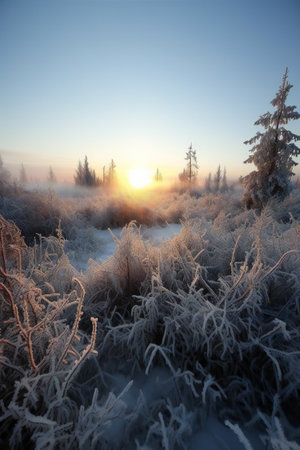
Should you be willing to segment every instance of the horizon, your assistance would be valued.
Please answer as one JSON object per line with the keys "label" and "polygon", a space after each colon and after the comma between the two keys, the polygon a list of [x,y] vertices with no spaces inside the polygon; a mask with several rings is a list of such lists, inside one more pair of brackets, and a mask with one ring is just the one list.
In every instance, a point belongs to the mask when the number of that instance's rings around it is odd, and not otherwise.
{"label": "horizon", "polygon": [[[30,0],[25,4],[19,0],[14,2],[4,1],[0,3],[0,53],[3,66],[0,76],[0,151],[5,167],[18,178],[22,163],[30,179],[42,182],[51,166],[59,182],[71,182],[79,161],[87,155],[91,167],[101,176],[102,167],[114,159],[117,165],[117,173],[122,177],[132,168],[140,166],[154,172],[158,167],[165,180],[178,180],[178,174],[185,166],[185,155],[191,142],[197,153],[200,181],[205,179],[209,172],[215,173],[219,164],[227,170],[228,180],[235,180],[251,171],[253,166],[242,163],[248,158],[250,146],[242,144],[260,129],[252,124],[263,114],[272,109],[270,103],[278,90],[285,68],[289,69],[288,81],[293,85],[286,104],[300,106],[300,62],[296,57],[300,36],[298,24],[300,6],[296,1],[290,0],[284,3],[270,0],[241,3],[237,1],[141,1],[88,1],[39,2]],[[287,128],[300,135],[300,126],[295,120]],[[296,177],[300,175],[300,169],[298,165],[295,169]]]}

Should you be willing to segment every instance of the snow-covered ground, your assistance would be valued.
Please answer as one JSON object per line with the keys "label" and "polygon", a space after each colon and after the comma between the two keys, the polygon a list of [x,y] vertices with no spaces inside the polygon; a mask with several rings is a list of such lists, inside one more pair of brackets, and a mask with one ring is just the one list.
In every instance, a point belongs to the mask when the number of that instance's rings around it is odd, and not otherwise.
{"label": "snow-covered ground", "polygon": [[[122,228],[115,228],[111,230],[99,230],[93,229],[91,238],[94,242],[93,254],[89,254],[84,252],[79,255],[77,254],[75,258],[70,251],[69,255],[71,262],[77,270],[81,270],[85,271],[88,267],[88,262],[90,258],[100,264],[104,261],[108,260],[114,253],[117,244],[113,236],[118,239],[121,239]],[[144,240],[150,242],[152,245],[157,246],[163,242],[174,237],[174,235],[179,234],[182,227],[182,224],[169,224],[166,226],[158,226],[149,227],[143,226],[140,228],[140,232]]]}
{"label": "snow-covered ground", "polygon": [[[249,432],[243,428],[240,434],[241,440],[231,428],[239,427],[235,424],[225,425],[225,423],[221,423],[215,415],[208,416],[203,412],[201,422],[202,423],[192,427],[196,429],[188,440],[188,449],[193,450],[237,450],[248,449],[263,450],[264,446],[259,438],[259,433]],[[113,228],[115,229],[99,230],[93,229],[93,238],[96,251],[93,255],[92,259],[100,264],[110,258],[114,254],[117,244],[117,240],[121,239],[123,228]],[[156,246],[180,233],[182,226],[181,224],[169,224],[166,226],[158,226],[149,227],[143,226],[136,230],[142,235],[144,241]],[[153,394],[158,395],[161,388],[161,379],[152,374],[151,376],[141,375],[143,381],[139,387],[145,396],[149,396],[149,403],[153,398]],[[72,260],[72,264],[79,270],[85,271],[88,267],[88,262],[91,256],[87,253],[82,253],[79,258]],[[136,380],[124,399],[127,407],[132,407],[138,396],[138,392],[136,391],[135,384],[139,385],[140,381]],[[192,424],[186,423],[187,428]],[[113,443],[112,435],[111,439]]]}
{"label": "snow-covered ground", "polygon": [[[159,245],[165,240],[173,238],[175,234],[179,234],[182,227],[182,224],[170,224],[164,227],[158,225],[151,227],[141,227],[140,231],[142,236],[144,240],[149,242],[154,245]],[[118,240],[121,236],[122,228],[118,228],[116,229],[112,229],[111,232],[108,230],[95,230],[95,242],[101,242],[103,249],[98,253],[96,261],[106,260],[113,255],[116,247],[116,243],[112,236],[112,233]]]}
{"label": "snow-covered ground", "polygon": [[[32,360],[19,344],[21,328],[9,308],[3,308],[8,324],[1,336],[3,345],[13,336],[12,345],[3,348],[14,363],[18,349],[15,380],[10,376],[11,366],[3,366],[3,383],[9,388],[8,405],[2,416],[8,431],[4,437],[18,443],[19,429],[23,428],[39,449],[41,440],[53,439],[53,426],[57,446],[64,439],[67,444],[63,448],[74,448],[69,442],[85,442],[78,448],[87,448],[86,434],[92,432],[91,439],[99,439],[103,448],[147,450],[156,448],[198,450],[225,450],[300,449],[297,417],[299,358],[299,338],[297,325],[299,321],[299,201],[290,200],[286,208],[280,204],[271,214],[269,209],[257,217],[252,211],[233,210],[230,214],[220,208],[228,201],[209,197],[205,199],[190,199],[189,210],[194,213],[179,225],[139,227],[132,220],[123,228],[99,231],[108,220],[100,220],[96,213],[87,208],[67,223],[65,247],[71,262],[82,273],[76,273],[61,250],[61,240],[51,236],[44,239],[45,247],[36,248],[32,258],[32,248],[25,246],[13,225],[3,219],[4,235],[8,240],[6,256],[15,284],[3,278],[4,294],[9,292],[22,313],[25,303],[20,294],[31,288],[29,300],[40,304],[40,291],[45,293],[44,304],[34,326],[34,350]],[[46,361],[53,344],[64,357],[66,333],[71,343],[74,326],[63,331],[62,324],[74,323],[74,317],[80,317],[82,304],[78,300],[77,315],[70,309],[61,312],[62,298],[49,302],[47,298],[61,294],[66,301],[74,295],[73,285],[84,300],[84,317],[80,330],[82,341],[73,340],[74,352],[67,352],[68,366],[57,372],[62,388],[48,388],[48,383],[57,383],[52,372],[38,373],[32,370],[35,361]],[[92,353],[73,384],[68,384],[78,361],[75,357],[85,351],[89,338],[99,357]],[[23,261],[34,260],[29,269],[24,262],[23,272],[16,278],[16,254],[10,250],[18,244],[24,254]],[[98,319],[98,335],[87,326],[89,315],[95,328]],[[36,395],[44,396],[40,409],[36,409]],[[31,397],[27,394],[29,381],[33,385]],[[53,327],[51,309],[58,317]],[[45,327],[50,339],[43,341]],[[115,210],[113,224],[119,224]],[[24,326],[29,326],[34,319],[30,317]],[[62,390],[65,409],[61,408]],[[175,214],[171,222],[180,219]],[[35,344],[41,342],[42,350]],[[293,220],[287,222],[290,213]]]}

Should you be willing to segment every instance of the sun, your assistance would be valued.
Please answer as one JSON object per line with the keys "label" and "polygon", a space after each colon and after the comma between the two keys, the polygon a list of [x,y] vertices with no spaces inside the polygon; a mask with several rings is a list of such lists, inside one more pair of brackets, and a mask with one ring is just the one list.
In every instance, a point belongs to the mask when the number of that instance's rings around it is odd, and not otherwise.
{"label": "sun", "polygon": [[129,178],[129,182],[131,186],[137,189],[145,187],[151,183],[151,177],[149,169],[144,168],[140,167],[138,167],[130,170],[128,178]]}

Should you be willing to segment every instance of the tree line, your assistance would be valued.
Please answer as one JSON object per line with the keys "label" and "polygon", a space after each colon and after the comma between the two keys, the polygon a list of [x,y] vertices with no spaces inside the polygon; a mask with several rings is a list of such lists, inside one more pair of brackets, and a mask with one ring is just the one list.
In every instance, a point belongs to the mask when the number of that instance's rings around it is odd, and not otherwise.
{"label": "tree line", "polygon": [[[266,132],[257,132],[254,137],[243,143],[253,145],[250,150],[251,154],[243,163],[253,163],[257,168],[240,180],[244,188],[243,203],[246,208],[252,208],[261,209],[272,199],[282,200],[289,195],[293,187],[291,179],[294,174],[293,169],[298,163],[293,158],[300,154],[300,148],[294,143],[300,140],[300,136],[283,127],[290,121],[299,119],[300,115],[296,110],[296,106],[287,106],[286,101],[289,91],[293,86],[287,81],[288,69],[286,69],[279,89],[271,103],[276,110],[272,113],[268,112],[260,116],[254,124],[262,126]],[[190,186],[196,182],[198,168],[196,153],[191,144],[186,155],[187,165],[179,175],[179,180]],[[205,182],[205,192],[224,192],[228,190],[225,167],[221,176],[221,166],[219,166],[213,179],[210,172]],[[300,185],[299,178],[295,182],[296,187]]]}
{"label": "tree line", "polygon": [[[268,112],[260,116],[254,124],[261,126],[266,130],[262,132],[257,132],[255,136],[243,143],[252,145],[249,157],[243,163],[253,163],[256,169],[240,179],[244,188],[243,203],[246,208],[262,209],[273,197],[281,201],[289,195],[293,187],[291,179],[294,174],[293,169],[298,163],[293,159],[300,154],[300,148],[294,143],[300,140],[300,136],[293,133],[285,128],[289,121],[299,119],[300,115],[296,110],[296,106],[286,106],[286,99],[292,86],[287,80],[288,69],[286,69],[279,89],[271,103],[275,109],[273,113]],[[87,156],[85,156],[84,161],[79,161],[74,177],[74,181],[76,185],[91,187],[96,186],[113,186],[116,181],[116,165],[113,158],[108,167],[103,167],[101,177],[97,176],[95,170],[90,168]],[[186,164],[182,172],[178,175],[181,183],[188,189],[195,185],[199,168],[196,152],[191,143],[185,156]],[[220,164],[214,176],[210,173],[205,181],[204,190],[208,193],[226,192],[228,188],[226,169],[221,170]],[[1,179],[0,188],[7,184],[9,178],[0,157],[0,171]],[[22,185],[28,183],[28,178],[23,163],[20,170],[20,181]],[[55,184],[56,178],[53,169],[49,167],[47,181]],[[161,182],[163,178],[158,167],[153,178],[155,182]],[[295,182],[296,186],[300,185],[299,177]]]}
{"label": "tree line", "polygon": [[[108,167],[103,166],[102,173],[102,177],[97,176],[95,170],[90,168],[87,156],[85,156],[83,164],[80,160],[74,176],[74,181],[76,185],[90,187],[98,187],[96,186],[110,187],[115,186],[117,181],[116,170],[116,165],[113,159],[111,161]],[[157,168],[155,173],[153,179],[156,183],[162,182],[163,178],[162,174],[158,168]]]}
{"label": "tree line", "polygon": [[[185,158],[187,163],[182,172],[178,174],[179,181],[185,185],[188,188],[194,187],[196,183],[199,167],[197,161],[196,150],[194,150],[191,143]],[[204,188],[205,192],[210,193],[225,192],[229,189],[227,181],[226,169],[224,168],[222,174],[221,170],[221,166],[219,165],[215,174],[213,178],[211,173],[209,173],[207,179],[206,177]]]}
{"label": "tree line", "polygon": [[105,166],[103,167],[102,174],[102,178],[97,176],[95,170],[90,168],[87,156],[85,156],[84,162],[79,161],[74,177],[74,181],[76,185],[83,186],[91,187],[102,186],[110,186],[114,185],[116,177],[115,171],[116,165],[113,159],[111,161],[107,170]]}

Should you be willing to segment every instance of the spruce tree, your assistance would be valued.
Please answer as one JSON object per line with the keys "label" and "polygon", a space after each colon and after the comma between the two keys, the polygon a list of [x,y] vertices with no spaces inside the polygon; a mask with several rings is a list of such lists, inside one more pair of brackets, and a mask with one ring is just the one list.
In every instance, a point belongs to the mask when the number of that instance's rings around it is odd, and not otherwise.
{"label": "spruce tree", "polygon": [[162,182],[163,178],[161,173],[157,167],[157,170],[156,170],[154,178],[155,182]]}
{"label": "spruce tree", "polygon": [[89,167],[88,159],[86,155],[85,158],[83,168],[83,179],[84,183],[82,183],[86,186],[93,186],[93,175]]}
{"label": "spruce tree", "polygon": [[226,172],[226,168],[224,166],[222,180],[221,185],[221,189],[220,187],[221,192],[227,192],[228,190],[227,176]]}
{"label": "spruce tree", "polygon": [[216,192],[216,193],[220,191],[221,181],[221,166],[219,165],[215,174],[214,179],[214,192]]}
{"label": "spruce tree", "polygon": [[26,171],[23,163],[22,163],[20,171],[20,183],[23,185],[28,183],[28,179]]}
{"label": "spruce tree", "polygon": [[1,155],[0,156],[0,197],[1,197],[8,191],[6,190],[10,191],[11,180],[10,178],[11,176],[7,169],[4,166],[3,161]]}
{"label": "spruce tree", "polygon": [[296,106],[286,106],[285,102],[292,85],[288,83],[287,78],[288,71],[286,68],[280,88],[275,97],[271,102],[272,106],[276,108],[273,114],[268,112],[261,116],[255,123],[255,125],[260,125],[267,130],[263,133],[259,132],[251,139],[245,142],[245,144],[255,145],[250,149],[252,153],[244,163],[253,163],[258,168],[246,176],[241,179],[244,186],[244,205],[248,208],[263,208],[270,199],[274,198],[281,200],[288,196],[292,188],[292,184],[290,179],[293,174],[292,168],[298,164],[292,159],[300,154],[300,148],[293,143],[300,140],[300,136],[294,134],[284,127],[289,121],[298,119],[300,115],[296,110]]}
{"label": "spruce tree", "polygon": [[116,165],[113,159],[112,159],[109,167],[108,176],[108,181],[110,185],[113,185],[115,181],[115,173]]}
{"label": "spruce tree", "polygon": [[205,192],[210,193],[212,192],[212,178],[211,171],[208,175],[208,176],[205,181]]}
{"label": "spruce tree", "polygon": [[185,158],[188,162],[185,171],[183,172],[186,176],[187,180],[190,184],[196,179],[198,168],[197,161],[196,152],[192,147],[192,142],[189,148],[188,147],[188,152],[186,152],[186,156]]}
{"label": "spruce tree", "polygon": [[47,181],[50,183],[56,183],[57,180],[53,170],[51,166],[49,168]]}
{"label": "spruce tree", "polygon": [[78,166],[75,173],[74,178],[75,184],[80,185],[84,185],[84,176],[82,164],[80,160],[79,161]]}
{"label": "spruce tree", "polygon": [[90,170],[88,159],[86,155],[84,161],[83,165],[80,160],[74,176],[74,178],[75,184],[83,186],[92,187],[99,186],[100,184],[100,180],[96,175],[95,170],[91,169]]}

